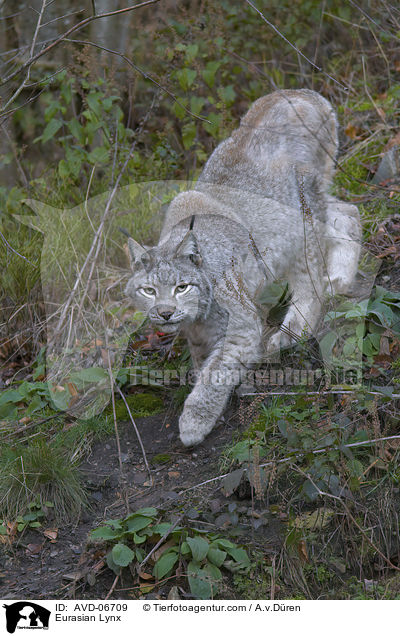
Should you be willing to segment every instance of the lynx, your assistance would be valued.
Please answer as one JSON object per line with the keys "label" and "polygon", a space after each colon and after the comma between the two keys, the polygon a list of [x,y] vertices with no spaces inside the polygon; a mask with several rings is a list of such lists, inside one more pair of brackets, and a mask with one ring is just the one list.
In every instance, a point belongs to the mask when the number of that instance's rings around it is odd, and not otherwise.
{"label": "lynx", "polygon": [[[345,292],[355,277],[360,251],[360,222],[357,208],[329,195],[338,145],[336,116],[330,104],[320,95],[310,90],[281,90],[258,99],[243,118],[238,129],[212,153],[193,189],[179,194],[169,205],[158,245],[152,248],[144,248],[130,237],[129,243],[133,272],[125,292],[160,331],[183,334],[187,339],[197,380],[185,403],[179,420],[180,438],[185,446],[200,444],[210,432],[223,412],[237,379],[232,369],[246,369],[281,347],[289,345],[305,332],[312,334],[317,329],[325,295]],[[287,285],[287,307],[281,325],[274,330],[268,320],[271,307],[261,301],[263,290],[278,282]]]}

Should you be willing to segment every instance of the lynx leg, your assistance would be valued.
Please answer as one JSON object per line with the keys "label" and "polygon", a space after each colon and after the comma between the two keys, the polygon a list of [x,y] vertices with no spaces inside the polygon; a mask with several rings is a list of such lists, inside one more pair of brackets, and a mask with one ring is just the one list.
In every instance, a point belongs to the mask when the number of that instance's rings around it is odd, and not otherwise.
{"label": "lynx leg", "polygon": [[353,205],[330,199],[327,214],[326,247],[327,252],[325,272],[326,292],[331,295],[347,292],[356,275],[360,255],[361,243],[361,226],[359,213],[357,207]]}
{"label": "lynx leg", "polygon": [[255,321],[252,315],[252,322],[236,318],[229,321],[227,332],[222,345],[210,355],[199,372],[195,386],[186,400],[182,414],[179,420],[180,437],[182,442],[186,447],[201,443],[214,427],[225,407],[232,391],[240,380],[240,371],[245,370],[248,365],[260,358],[261,330],[260,320]]}

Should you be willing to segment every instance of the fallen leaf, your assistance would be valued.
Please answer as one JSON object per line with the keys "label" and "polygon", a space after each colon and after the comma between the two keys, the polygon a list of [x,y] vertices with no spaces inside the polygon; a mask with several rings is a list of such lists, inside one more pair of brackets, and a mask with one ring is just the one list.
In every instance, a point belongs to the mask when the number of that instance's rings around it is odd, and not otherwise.
{"label": "fallen leaf", "polygon": [[180,476],[180,472],[176,471],[169,471],[168,474],[169,477],[173,479],[176,478],[178,478]]}
{"label": "fallen leaf", "polygon": [[74,397],[78,395],[78,392],[76,387],[72,382],[68,382],[67,385],[68,388],[71,395],[72,396]]}
{"label": "fallen leaf", "polygon": [[154,580],[154,577],[149,573],[143,571],[139,571],[138,574],[141,579],[148,580]]}
{"label": "fallen leaf", "polygon": [[177,586],[173,586],[170,590],[167,598],[170,600],[179,600],[180,598],[179,592]]}
{"label": "fallen leaf", "polygon": [[175,545],[175,541],[171,538],[170,540],[161,545],[157,550],[153,553],[152,558],[154,562],[158,561],[158,560],[166,550]]}
{"label": "fallen leaf", "polygon": [[360,134],[362,131],[359,127],[354,124],[350,122],[349,123],[345,129],[345,133],[349,138],[354,139],[358,139],[360,138]]}
{"label": "fallen leaf", "polygon": [[150,585],[145,583],[141,583],[139,587],[140,587],[140,590],[141,594],[145,594],[149,593],[154,589],[155,585]]}
{"label": "fallen leaf", "polygon": [[56,542],[56,540],[58,536],[58,528],[48,528],[43,531],[44,536],[49,539],[52,543]]}
{"label": "fallen leaf", "polygon": [[307,550],[306,543],[304,540],[300,540],[298,546],[298,551],[301,559],[304,561],[308,562],[308,555]]}
{"label": "fallen leaf", "polygon": [[36,555],[40,553],[42,549],[44,544],[43,543],[39,544],[32,543],[27,545],[26,552],[27,555]]}

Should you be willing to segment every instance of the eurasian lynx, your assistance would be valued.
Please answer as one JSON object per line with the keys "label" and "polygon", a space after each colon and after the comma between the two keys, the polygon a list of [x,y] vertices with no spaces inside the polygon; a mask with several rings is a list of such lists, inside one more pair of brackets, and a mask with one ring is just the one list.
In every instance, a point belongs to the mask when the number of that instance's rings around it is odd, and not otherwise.
{"label": "eurasian lynx", "polygon": [[[262,360],[265,354],[291,342],[291,337],[316,330],[325,294],[345,292],[356,274],[360,248],[360,223],[357,207],[335,200],[328,192],[331,183],[337,149],[337,122],[332,107],[322,96],[310,90],[281,90],[258,99],[229,138],[218,146],[209,159],[194,189],[180,194],[170,203],[158,245],[148,250],[129,238],[133,270],[126,292],[157,327],[164,332],[182,332],[188,341],[198,380],[186,401],[179,422],[181,441],[188,446],[200,443],[212,429],[224,409],[236,381],[231,369],[244,368]],[[269,308],[259,303],[260,293],[275,281],[289,284],[289,305],[280,329],[265,339]]]}

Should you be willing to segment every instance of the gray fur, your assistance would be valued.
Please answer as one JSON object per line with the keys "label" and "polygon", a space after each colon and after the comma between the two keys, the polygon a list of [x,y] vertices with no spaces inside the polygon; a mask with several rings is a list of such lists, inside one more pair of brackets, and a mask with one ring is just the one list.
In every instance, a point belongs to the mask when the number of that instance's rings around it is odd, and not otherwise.
{"label": "gray fur", "polygon": [[[180,194],[170,204],[158,245],[146,251],[134,242],[130,244],[134,273],[125,291],[159,329],[166,332],[181,332],[187,338],[198,379],[186,401],[179,422],[181,441],[188,446],[200,443],[212,429],[224,409],[236,381],[230,370],[249,367],[280,347],[306,331],[312,333],[317,327],[325,293],[345,292],[355,275],[359,256],[360,225],[357,207],[335,200],[328,194],[337,150],[337,122],[332,108],[326,100],[312,90],[277,91],[257,100],[230,138],[220,144],[210,157],[194,189]],[[265,326],[268,310],[257,302],[258,295],[265,285],[277,281],[288,281],[292,297],[281,329],[265,339]],[[196,217],[193,230],[189,230],[192,214]]]}

